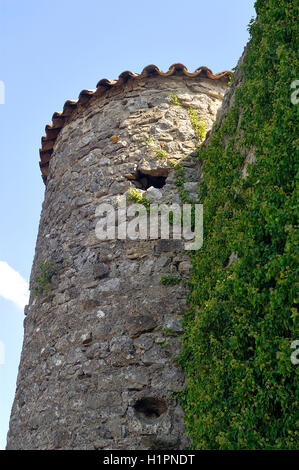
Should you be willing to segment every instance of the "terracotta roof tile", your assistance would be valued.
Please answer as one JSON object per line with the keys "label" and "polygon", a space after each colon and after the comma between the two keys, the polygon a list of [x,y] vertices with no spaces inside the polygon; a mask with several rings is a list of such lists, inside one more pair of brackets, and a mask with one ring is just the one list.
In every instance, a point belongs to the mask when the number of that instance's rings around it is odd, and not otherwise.
{"label": "terracotta roof tile", "polygon": [[42,137],[41,141],[40,156],[40,166],[43,180],[46,184],[48,173],[48,168],[56,139],[60,131],[69,120],[76,110],[79,110],[81,106],[86,106],[92,97],[96,97],[104,95],[111,88],[124,85],[129,79],[144,78],[155,76],[168,77],[177,74],[183,75],[189,77],[200,77],[228,82],[230,76],[232,72],[226,71],[215,74],[208,68],[204,66],[198,68],[193,72],[189,72],[185,66],[179,62],[170,66],[169,70],[166,72],[161,71],[156,65],[149,65],[144,68],[141,74],[136,74],[130,71],[125,71],[120,74],[118,80],[101,79],[97,84],[96,90],[82,90],[79,95],[78,100],[69,100],[65,102],[62,112],[55,112],[52,117],[52,124],[46,125],[45,130],[46,136]]}

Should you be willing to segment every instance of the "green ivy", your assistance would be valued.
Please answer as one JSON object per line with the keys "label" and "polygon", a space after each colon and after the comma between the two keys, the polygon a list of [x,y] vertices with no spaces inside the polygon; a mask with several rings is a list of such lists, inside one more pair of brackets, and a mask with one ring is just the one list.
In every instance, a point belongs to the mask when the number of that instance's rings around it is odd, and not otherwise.
{"label": "green ivy", "polygon": [[33,291],[34,296],[43,295],[47,294],[50,289],[51,285],[51,281],[53,276],[59,272],[59,268],[56,262],[52,260],[38,261],[39,271],[35,279],[35,285]]}
{"label": "green ivy", "polygon": [[230,73],[232,74],[229,76],[228,86],[230,86],[232,83],[234,77],[234,73]]}
{"label": "green ivy", "polygon": [[204,141],[206,134],[206,126],[205,122],[199,120],[199,118],[196,112],[192,106],[187,106],[182,104],[180,100],[178,95],[174,93],[171,93],[170,98],[170,102],[175,105],[180,106],[181,106],[187,110],[190,122],[197,135],[197,144],[199,145]]}
{"label": "green ivy", "polygon": [[176,166],[177,162],[173,159],[170,158],[167,151],[165,150],[160,146],[155,145],[153,139],[146,139],[145,142],[149,148],[151,148],[155,153],[158,159],[166,161],[172,166]]}
{"label": "green ivy", "polygon": [[184,190],[184,183],[186,182],[184,166],[182,164],[178,164],[175,169],[175,172],[176,180],[175,184],[178,188],[179,196],[181,201],[186,204],[192,202],[190,198],[189,193],[185,188]]}
{"label": "green ivy", "polygon": [[[234,104],[214,128],[208,143],[200,148],[199,157],[204,163],[204,182],[200,185],[199,200],[204,206],[204,244],[201,250],[190,254],[193,266],[188,302],[191,308],[185,313],[183,346],[180,362],[185,369],[187,387],[181,399],[186,415],[187,432],[191,436],[193,449],[298,449],[298,368],[290,362],[292,340],[299,339],[296,297],[296,283],[298,279],[298,233],[296,224],[298,211],[296,177],[298,173],[298,106],[292,105],[290,98],[290,83],[298,77],[298,3],[287,0],[256,0],[257,19],[250,23],[251,38],[243,63],[235,74],[243,73],[242,85],[236,89]],[[247,166],[247,178],[242,177],[242,170],[248,150],[255,153],[256,163]],[[230,262],[231,253],[237,254],[236,260]],[[230,93],[235,89],[233,81]]]}
{"label": "green ivy", "polygon": [[163,285],[174,285],[178,284],[181,280],[180,276],[169,275],[165,275],[161,277],[160,282]]}
{"label": "green ivy", "polygon": [[187,110],[191,124],[196,133],[197,137],[197,142],[199,146],[203,141],[204,141],[206,133],[206,126],[204,122],[199,120],[199,119],[194,109],[190,106],[186,108],[188,109]]}
{"label": "green ivy", "polygon": [[136,203],[141,204],[149,211],[150,209],[150,201],[144,197],[142,195],[138,189],[134,188],[129,188],[128,193],[128,195],[127,199]]}
{"label": "green ivy", "polygon": [[179,96],[173,92],[172,92],[170,96],[170,102],[175,105],[181,105],[181,103],[179,99]]}

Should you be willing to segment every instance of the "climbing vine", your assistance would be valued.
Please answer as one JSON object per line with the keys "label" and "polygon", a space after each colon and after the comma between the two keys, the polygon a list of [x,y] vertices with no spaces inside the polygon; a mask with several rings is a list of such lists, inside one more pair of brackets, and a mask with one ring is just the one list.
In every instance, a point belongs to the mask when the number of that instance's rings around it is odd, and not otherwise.
{"label": "climbing vine", "polygon": [[37,262],[39,271],[35,279],[35,285],[33,291],[34,296],[43,295],[47,294],[50,289],[51,285],[51,281],[53,276],[58,273],[59,267],[55,260],[47,260]]}
{"label": "climbing vine", "polygon": [[150,209],[150,201],[144,197],[138,189],[134,188],[129,188],[128,192],[128,196],[127,199],[136,203],[141,204],[148,210]]}
{"label": "climbing vine", "polygon": [[[187,387],[181,398],[186,414],[187,431],[192,439],[192,449],[296,449],[299,441],[296,414],[298,407],[298,368],[290,360],[292,340],[298,339],[298,316],[295,285],[298,278],[298,232],[296,227],[298,214],[296,176],[298,169],[298,107],[290,102],[290,82],[298,78],[298,61],[297,57],[298,35],[297,6],[288,0],[256,0],[257,19],[250,23],[251,38],[243,63],[236,71],[230,92],[233,93],[236,76],[243,76],[242,85],[235,90],[234,104],[214,128],[208,143],[200,148],[199,157],[204,163],[204,182],[200,185],[199,200],[204,206],[204,244],[201,250],[190,255],[193,267],[188,300],[190,307],[185,315],[184,323],[185,331],[180,362],[185,370]],[[247,164],[246,156],[254,148],[255,164]],[[230,262],[232,252],[238,255]],[[247,174],[244,178],[244,164]]]}
{"label": "climbing vine", "polygon": [[170,96],[170,102],[175,105],[180,106],[181,106],[186,109],[189,117],[190,122],[193,128],[196,133],[197,139],[197,145],[199,145],[204,141],[206,134],[206,124],[202,121],[200,121],[198,116],[196,112],[192,106],[187,106],[182,104],[180,100],[178,95],[174,93],[173,92]]}
{"label": "climbing vine", "polygon": [[146,145],[154,151],[158,159],[163,160],[167,162],[172,166],[176,166],[177,162],[173,159],[170,158],[168,152],[161,147],[162,144],[157,145],[155,144],[153,139],[146,139],[145,141]]}
{"label": "climbing vine", "polygon": [[163,275],[162,277],[161,275],[160,283],[163,285],[174,285],[178,284],[181,280],[181,278],[180,276],[170,275]]}

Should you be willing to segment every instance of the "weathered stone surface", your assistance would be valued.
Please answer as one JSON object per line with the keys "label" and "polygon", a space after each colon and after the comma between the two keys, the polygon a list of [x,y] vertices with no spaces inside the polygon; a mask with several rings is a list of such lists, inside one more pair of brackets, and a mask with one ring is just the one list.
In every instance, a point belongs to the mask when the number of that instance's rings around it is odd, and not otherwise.
{"label": "weathered stone surface", "polygon": [[100,279],[108,275],[109,271],[109,266],[103,263],[99,263],[98,265],[94,266],[93,272],[94,276],[96,279]]}
{"label": "weathered stone surface", "polygon": [[[175,285],[160,285],[161,276],[187,274],[191,266],[181,240],[99,240],[95,235],[96,209],[101,203],[117,204],[118,198],[137,185],[138,170],[149,184],[142,194],[151,201],[168,202],[179,201],[176,178],[172,164],[158,157],[146,142],[150,139],[168,153],[170,158],[184,164],[187,177],[185,188],[195,192],[201,177],[201,164],[191,159],[198,142],[185,108],[171,103],[170,93],[177,93],[184,104],[193,108],[210,129],[227,85],[213,80],[176,75],[167,78],[156,76],[140,82],[135,90],[130,85],[94,100],[66,125],[58,136],[51,161],[30,283],[31,291],[35,286],[40,260],[55,260],[61,268],[51,282],[48,294],[32,297],[26,310],[24,342],[7,443],[7,449],[157,449],[185,448],[188,443],[184,430],[184,413],[171,393],[184,387],[184,374],[174,360],[179,353],[179,336],[182,332],[180,320],[186,306],[186,287],[182,283]],[[148,177],[167,177],[165,186],[155,187]]]}
{"label": "weathered stone surface", "polygon": [[154,176],[167,176],[169,173],[171,169],[171,165],[166,161],[159,161],[152,159],[153,160],[148,160],[144,158],[139,164],[138,166],[138,170],[142,172],[144,174]]}
{"label": "weathered stone surface", "polygon": [[149,201],[154,202],[156,202],[160,200],[163,196],[160,190],[152,186],[148,188],[146,192],[146,197]]}
{"label": "weathered stone surface", "polygon": [[133,314],[127,318],[126,325],[127,330],[129,334],[132,338],[135,338],[142,334],[152,330],[157,326],[157,319],[156,321],[153,315],[145,315],[143,314],[139,315]]}

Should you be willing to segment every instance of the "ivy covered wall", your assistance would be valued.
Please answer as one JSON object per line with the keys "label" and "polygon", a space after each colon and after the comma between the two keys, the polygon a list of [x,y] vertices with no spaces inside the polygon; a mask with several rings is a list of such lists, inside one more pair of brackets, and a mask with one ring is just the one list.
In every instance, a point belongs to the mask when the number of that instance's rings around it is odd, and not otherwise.
{"label": "ivy covered wall", "polygon": [[226,112],[218,122],[207,142],[199,150],[198,158],[204,162],[204,181],[201,185],[198,200],[204,207],[204,246],[191,255],[193,267],[189,298],[190,307],[185,316],[183,350],[180,361],[187,375],[187,387],[181,399],[186,413],[187,430],[193,441],[192,449],[295,449],[298,444],[298,421],[296,427],[296,415],[298,408],[298,367],[291,362],[291,343],[299,337],[296,304],[296,281],[298,277],[298,233],[296,229],[296,174],[298,170],[298,105],[291,103],[291,83],[299,78],[297,54],[298,48],[298,2],[286,0],[256,0],[257,19],[249,24],[251,38],[243,60],[236,72],[230,92],[234,97]]}

